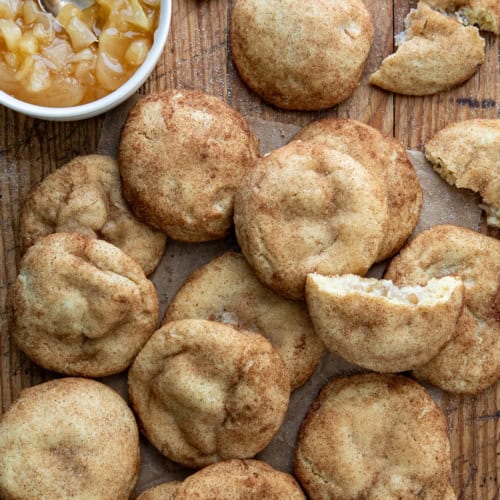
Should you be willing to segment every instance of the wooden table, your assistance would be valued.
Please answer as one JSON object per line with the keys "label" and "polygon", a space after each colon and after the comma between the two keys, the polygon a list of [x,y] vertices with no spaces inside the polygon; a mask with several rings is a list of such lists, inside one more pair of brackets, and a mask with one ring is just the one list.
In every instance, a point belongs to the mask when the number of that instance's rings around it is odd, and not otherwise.
{"label": "wooden table", "polygon": [[[174,87],[202,89],[223,99],[246,116],[299,125],[324,116],[350,117],[363,121],[395,137],[409,149],[421,149],[426,140],[449,122],[476,117],[498,117],[500,112],[499,40],[493,36],[486,36],[486,62],[474,78],[458,89],[431,97],[417,98],[393,95],[367,85],[367,77],[393,49],[393,36],[404,29],[403,21],[413,3],[408,0],[364,0],[372,14],[376,28],[376,39],[369,58],[362,83],[349,100],[331,110],[317,113],[305,113],[281,111],[265,104],[242,84],[231,60],[228,40],[229,0],[173,0],[173,19],[168,43],[156,70],[140,92],[145,93]],[[0,222],[1,226],[0,253],[0,348],[0,410],[5,411],[23,388],[46,380],[51,375],[28,362],[11,343],[9,339],[4,308],[6,290],[16,277],[16,264],[19,259],[18,222],[19,207],[30,188],[49,173],[75,156],[95,152],[103,122],[103,117],[72,123],[56,123],[34,120],[0,107]],[[442,405],[449,422],[453,463],[453,484],[460,499],[500,499],[500,383],[474,398],[445,395]]]}

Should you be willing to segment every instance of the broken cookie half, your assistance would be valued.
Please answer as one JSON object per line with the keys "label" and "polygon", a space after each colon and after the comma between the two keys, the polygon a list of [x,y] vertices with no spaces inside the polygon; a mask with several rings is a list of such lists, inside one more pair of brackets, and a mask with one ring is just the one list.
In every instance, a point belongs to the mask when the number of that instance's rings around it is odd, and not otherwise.
{"label": "broken cookie half", "polygon": [[307,304],[316,331],[325,344],[326,349],[359,366],[379,372],[399,372],[423,365],[435,356],[452,336],[463,307],[463,286],[461,280],[451,277],[430,280],[426,286],[412,286],[398,287],[390,281],[365,278],[353,275],[325,276],[310,273],[307,278],[306,291]]}
{"label": "broken cookie half", "polygon": [[398,36],[396,41],[398,48],[396,52],[384,59],[381,68],[370,76],[370,83],[396,93],[419,96],[430,95],[458,86],[473,76],[485,59],[485,42],[475,27],[462,25],[456,17],[451,17],[434,10],[423,2],[419,2],[417,9],[413,9],[405,20],[406,31]]}
{"label": "broken cookie half", "polygon": [[500,119],[473,119],[450,124],[440,131],[425,145],[425,156],[439,175],[450,184],[460,188],[467,188],[479,193],[483,199],[482,208],[486,211],[488,225],[500,227]]}
{"label": "broken cookie half", "polygon": [[426,0],[426,3],[432,7],[437,8],[446,12],[455,12],[468,24],[476,24],[481,30],[493,32],[498,35],[500,34],[500,2],[497,0]]}

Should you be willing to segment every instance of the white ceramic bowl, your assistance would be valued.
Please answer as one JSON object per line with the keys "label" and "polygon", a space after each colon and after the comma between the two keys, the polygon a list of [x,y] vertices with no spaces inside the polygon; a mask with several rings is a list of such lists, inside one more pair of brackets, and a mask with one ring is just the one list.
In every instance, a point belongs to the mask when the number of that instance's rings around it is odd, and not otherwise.
{"label": "white ceramic bowl", "polygon": [[172,0],[161,0],[159,23],[154,35],[154,41],[151,49],[145,61],[126,83],[111,93],[93,102],[71,107],[48,107],[31,104],[15,98],[0,90],[0,104],[31,117],[55,121],[71,121],[89,118],[103,113],[117,106],[134,94],[139,87],[146,81],[156,65],[163,51],[169,33]]}

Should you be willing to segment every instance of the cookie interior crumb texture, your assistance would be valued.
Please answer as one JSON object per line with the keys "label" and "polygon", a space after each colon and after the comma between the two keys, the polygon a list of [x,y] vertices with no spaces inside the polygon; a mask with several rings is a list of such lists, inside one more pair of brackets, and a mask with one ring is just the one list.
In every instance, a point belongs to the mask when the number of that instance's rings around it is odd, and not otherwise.
{"label": "cookie interior crumb texture", "polygon": [[500,326],[498,314],[498,307],[500,292],[500,241],[468,229],[456,226],[444,225],[434,227],[420,234],[406,246],[390,264],[385,275],[399,286],[418,285],[425,285],[430,279],[453,276],[461,279],[464,285],[464,308],[458,320],[454,335],[434,358],[413,372],[417,378],[431,383],[451,393],[477,394],[496,382],[500,377]]}
{"label": "cookie interior crumb texture", "polygon": [[477,25],[481,30],[490,31],[496,34],[500,34],[500,3],[496,0],[426,0],[427,4],[446,12],[454,12],[467,23]]}
{"label": "cookie interior crumb texture", "polygon": [[327,349],[339,355],[350,362],[375,371],[384,372],[399,372],[409,370],[430,361],[453,335],[463,307],[463,286],[461,280],[450,277],[432,280],[424,287],[418,286],[396,287],[391,281],[361,278],[354,275],[332,277],[310,274],[307,279],[306,292],[308,307],[316,329]]}

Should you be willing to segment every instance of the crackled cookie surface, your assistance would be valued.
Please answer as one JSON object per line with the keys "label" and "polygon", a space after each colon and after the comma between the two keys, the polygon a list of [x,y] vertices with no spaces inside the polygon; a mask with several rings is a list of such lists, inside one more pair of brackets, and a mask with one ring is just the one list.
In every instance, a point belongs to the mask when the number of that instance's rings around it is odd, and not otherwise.
{"label": "crackled cookie surface", "polygon": [[289,372],[293,390],[307,381],[319,363],[324,350],[322,342],[315,332],[305,305],[301,303],[285,300],[260,283],[242,255],[234,252],[227,252],[199,269],[187,280],[172,300],[166,312],[163,322],[189,318],[206,319],[229,324],[239,328],[260,333],[269,340],[281,356]]}
{"label": "crackled cookie surface", "polygon": [[370,83],[396,93],[418,96],[430,95],[450,89],[464,82],[473,76],[484,61],[485,55],[485,42],[476,28],[471,26],[465,27],[456,19],[436,11],[423,2],[418,2],[418,8],[411,11],[406,20],[407,29],[396,52],[383,60],[381,68],[370,77]]}
{"label": "crackled cookie surface", "polygon": [[307,414],[300,431],[295,457],[295,473],[311,499],[353,500],[361,498],[380,499],[421,498],[428,500],[441,500],[450,493],[451,459],[446,420],[441,411],[424,389],[411,379],[399,376],[369,374],[335,379],[325,386]]}
{"label": "crackled cookie surface", "polygon": [[138,217],[175,239],[190,242],[196,242],[220,239],[227,235],[232,225],[234,194],[245,172],[251,169],[259,153],[257,140],[240,114],[217,98],[199,91],[181,90],[170,90],[162,93],[152,94],[138,102],[131,111],[122,130],[119,151],[119,162],[125,197]]}
{"label": "crackled cookie surface", "polygon": [[350,156],[366,168],[379,179],[385,188],[387,197],[388,215],[387,228],[377,257],[378,261],[386,259],[398,251],[411,234],[418,220],[422,203],[422,191],[414,169],[408,158],[404,147],[392,138],[387,137],[374,128],[355,120],[322,119],[305,126],[293,139],[326,145]]}
{"label": "crackled cookie surface", "polygon": [[190,500],[195,498],[199,500],[208,500],[212,499],[225,500],[243,499],[248,500],[259,500],[263,499],[276,500],[288,499],[293,500],[306,500],[300,487],[291,475],[278,471],[266,463],[258,460],[229,460],[210,465],[188,477],[179,488],[175,500]]}
{"label": "crackled cookie surface", "polygon": [[489,225],[500,227],[500,119],[474,119],[451,124],[440,131],[425,145],[425,155],[442,178],[449,183],[458,187],[470,189],[477,192],[482,196]]}
{"label": "crackled cookie surface", "polygon": [[323,145],[299,141],[293,141],[287,145],[274,151],[262,159],[244,180],[235,201],[235,222],[237,238],[243,253],[261,281],[281,295],[294,299],[303,298],[307,273],[337,274],[352,273],[363,275],[376,260],[383,239],[387,215],[387,205],[385,192],[378,180],[359,163],[350,157]]}
{"label": "crackled cookie surface", "polygon": [[407,285],[423,285],[433,278],[440,278],[446,276],[454,276],[462,279],[465,291],[463,312],[458,321],[453,337],[431,361],[414,371],[416,376],[450,392],[476,394],[498,380],[500,376],[500,326],[499,317],[500,289],[500,241],[465,228],[448,225],[434,227],[418,235],[391,263],[386,273],[386,278],[393,280],[398,286]]}
{"label": "crackled cookie surface", "polygon": [[75,158],[48,176],[30,192],[23,207],[20,218],[20,236],[24,252],[40,238],[55,232],[76,232],[108,241],[121,249],[139,263],[147,274],[153,273],[164,251],[166,238],[164,234],[141,222],[132,214],[122,195],[120,176],[117,162],[109,156],[90,155]]}
{"label": "crackled cookie surface", "polygon": [[120,372],[127,368],[155,329],[158,315],[158,302],[155,289],[138,264],[118,248],[106,242],[75,233],[55,233],[40,240],[28,249],[21,262],[18,276],[9,292],[11,324],[11,333],[19,348],[33,361],[45,368],[66,374],[99,377]]}
{"label": "crackled cookie surface", "polygon": [[356,0],[309,2],[306,7],[300,0],[235,0],[231,13],[231,49],[233,59],[242,78],[248,86],[264,99],[281,108],[301,110],[311,110],[328,108],[348,98],[358,85],[373,40],[374,32],[370,16],[362,0]]}
{"label": "crackled cookie surface", "polygon": [[250,458],[267,446],[280,427],[287,409],[290,392],[289,376],[286,367],[278,354],[264,337],[256,333],[244,331],[216,322],[192,319],[169,322],[157,331],[136,358],[129,372],[129,392],[132,403],[140,419],[145,435],[167,457],[186,466],[196,468],[229,458]]}
{"label": "crackled cookie surface", "polygon": [[419,366],[431,360],[454,334],[458,319],[462,315],[464,292],[463,285],[460,279],[449,277],[432,280],[425,286],[396,287],[391,281],[361,278],[354,275],[332,277],[310,274],[307,279],[306,292],[308,306],[315,328],[328,350],[337,354],[350,362],[378,372],[402,372]]}
{"label": "crackled cookie surface", "polygon": [[140,461],[139,434],[134,416],[124,400],[115,392],[105,385],[92,380],[79,378],[62,378],[23,390],[18,400],[9,408],[0,421],[0,498],[7,500],[22,499],[26,500],[63,498],[107,500],[121,500],[130,496],[138,478]]}

